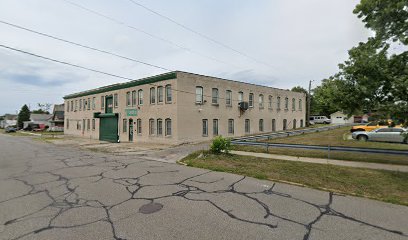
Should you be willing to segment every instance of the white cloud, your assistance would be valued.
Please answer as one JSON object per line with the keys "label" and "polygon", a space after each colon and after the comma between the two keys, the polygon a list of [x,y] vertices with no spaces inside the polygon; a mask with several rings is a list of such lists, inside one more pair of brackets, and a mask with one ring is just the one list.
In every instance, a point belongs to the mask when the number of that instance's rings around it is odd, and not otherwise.
{"label": "white cloud", "polygon": [[[308,81],[312,79],[319,80],[329,76],[337,71],[337,64],[345,60],[349,49],[360,41],[364,41],[370,34],[352,11],[358,0],[312,0],[308,1],[294,0],[259,1],[231,0],[220,1],[216,0],[201,1],[179,0],[170,1],[158,0],[154,1],[138,0],[142,3],[164,14],[251,56],[271,66],[260,64],[197,36],[124,0],[113,1],[105,0],[72,1],[115,18],[139,29],[193,50],[190,52],[132,29],[123,25],[119,25],[74,7],[61,0],[3,0],[0,4],[0,19],[70,40],[117,53],[171,69],[227,78],[288,89],[296,85],[307,86]],[[39,102],[61,103],[63,95],[92,88],[125,81],[69,67],[0,49],[0,80],[2,85],[0,97],[0,113],[13,112],[26,103],[33,105]],[[0,44],[19,48],[46,56],[135,79],[161,73],[161,70],[72,46],[0,24]],[[221,61],[215,61],[208,58],[215,58]]]}

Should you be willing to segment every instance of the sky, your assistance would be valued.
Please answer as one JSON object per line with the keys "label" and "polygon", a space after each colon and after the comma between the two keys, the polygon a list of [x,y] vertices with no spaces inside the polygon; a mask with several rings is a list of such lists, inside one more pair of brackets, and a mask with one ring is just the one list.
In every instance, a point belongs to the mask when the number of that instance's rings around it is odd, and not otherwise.
{"label": "sky", "polygon": [[[89,46],[161,67],[157,68],[75,46],[19,29],[0,23],[0,44],[58,60],[133,79],[137,79],[167,72],[161,68],[184,71],[286,89],[299,85],[306,88],[310,80],[315,80],[314,85],[338,71],[338,64],[347,59],[349,49],[366,40],[372,34],[352,12],[358,0],[222,0],[193,1],[189,0],[133,0],[191,29],[190,31],[133,3],[128,0],[3,0],[0,3],[0,21],[6,22],[74,42]],[[62,104],[64,95],[115,83],[125,82],[126,80],[100,74],[48,61],[0,47],[0,114],[15,113],[26,103],[33,111],[39,103]]]}

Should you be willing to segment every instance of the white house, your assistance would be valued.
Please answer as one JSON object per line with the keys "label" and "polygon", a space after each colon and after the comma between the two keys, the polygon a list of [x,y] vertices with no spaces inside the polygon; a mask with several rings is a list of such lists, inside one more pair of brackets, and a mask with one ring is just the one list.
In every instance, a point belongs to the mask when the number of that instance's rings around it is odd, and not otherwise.
{"label": "white house", "polygon": [[334,124],[339,124],[354,123],[354,115],[353,115],[349,117],[347,115],[340,111],[338,111],[330,115],[330,117],[333,125]]}
{"label": "white house", "polygon": [[13,126],[17,125],[17,115],[10,114],[6,114],[3,116],[3,120],[0,120],[0,128],[5,128],[9,126]]}

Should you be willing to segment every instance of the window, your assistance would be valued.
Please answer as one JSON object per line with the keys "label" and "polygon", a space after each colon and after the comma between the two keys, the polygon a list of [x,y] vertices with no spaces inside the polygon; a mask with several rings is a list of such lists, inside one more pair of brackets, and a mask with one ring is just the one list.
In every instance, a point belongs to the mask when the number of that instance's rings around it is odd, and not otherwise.
{"label": "window", "polygon": [[172,101],[172,96],[171,85],[169,84],[165,86],[166,94],[166,103],[171,103]]}
{"label": "window", "polygon": [[262,108],[260,109],[264,108],[264,97],[261,93],[259,96],[259,108]]}
{"label": "window", "polygon": [[115,93],[113,98],[114,104],[114,108],[117,108],[118,106],[118,95],[119,94]]}
{"label": "window", "polygon": [[302,99],[299,99],[299,103],[298,110],[301,111],[302,111]]}
{"label": "window", "polygon": [[142,134],[142,123],[141,119],[137,119],[137,134],[140,135]]}
{"label": "window", "polygon": [[171,136],[172,134],[171,119],[166,119],[165,122],[165,135],[167,136]]}
{"label": "window", "polygon": [[91,104],[90,98],[88,98],[88,101],[87,110],[90,110]]}
{"label": "window", "polygon": [[273,98],[270,94],[268,97],[268,108],[271,109],[272,109],[273,99]]}
{"label": "window", "polygon": [[78,100],[75,100],[75,111],[79,110],[78,109]]}
{"label": "window", "polygon": [[289,102],[288,103],[288,99],[286,96],[285,101],[285,110],[288,110],[288,106]]}
{"label": "window", "polygon": [[92,130],[95,130],[96,126],[95,121],[95,119],[92,119]]}
{"label": "window", "polygon": [[[82,111],[82,99],[80,99],[79,102],[79,111]],[[85,109],[84,108],[84,110],[85,110]]]}
{"label": "window", "polygon": [[70,109],[69,102],[68,100],[66,104],[67,108],[66,110],[68,113]]}
{"label": "window", "polygon": [[154,135],[155,133],[155,123],[154,119],[149,119],[149,135]]}
{"label": "window", "polygon": [[126,106],[130,106],[131,104],[131,93],[130,92],[126,92]]}
{"label": "window", "polygon": [[297,121],[295,118],[293,121],[293,129],[296,129],[297,127]]}
{"label": "window", "polygon": [[264,123],[263,119],[260,119],[259,122],[259,131],[262,132],[264,131]]}
{"label": "window", "polygon": [[91,130],[90,129],[90,119],[87,119],[87,131]]}
{"label": "window", "polygon": [[201,87],[196,87],[196,103],[199,104],[203,104],[203,88]]}
{"label": "window", "polygon": [[301,119],[300,122],[300,127],[302,128],[304,124],[303,121],[303,119]]}
{"label": "window", "polygon": [[162,119],[157,119],[157,135],[162,136],[163,134],[163,126],[162,126],[163,124]]}
{"label": "window", "polygon": [[277,97],[277,110],[278,110],[282,109],[280,108],[281,106],[281,98],[279,97]]}
{"label": "window", "polygon": [[96,97],[93,97],[92,100],[92,110],[95,110],[96,106]]}
{"label": "window", "polygon": [[273,132],[276,131],[276,120],[274,119],[272,119],[272,130]]}
{"label": "window", "polygon": [[127,119],[123,119],[123,132],[126,133],[127,131]]}
{"label": "window", "polygon": [[218,104],[219,93],[217,88],[213,88],[212,91],[212,104]]}
{"label": "window", "polygon": [[105,105],[105,96],[101,96],[101,109],[104,109]]}
{"label": "window", "polygon": [[66,128],[69,129],[69,119],[66,119]]}
{"label": "window", "polygon": [[250,93],[249,96],[249,107],[253,107],[253,103],[254,99],[253,100],[254,96],[253,93]]}
{"label": "window", "polygon": [[244,95],[242,91],[241,90],[238,94],[238,100],[239,102],[243,102],[244,96],[242,95]]}
{"label": "window", "polygon": [[228,122],[228,134],[234,134],[234,119],[229,119]]}
{"label": "window", "polygon": [[283,119],[283,130],[286,130],[287,128],[287,119]]}
{"label": "window", "polygon": [[71,111],[73,111],[73,106],[74,108],[73,104],[73,100],[71,100]]}
{"label": "window", "polygon": [[81,130],[80,120],[78,121],[77,122],[77,130]]}
{"label": "window", "polygon": [[202,135],[204,136],[208,136],[208,121],[207,119],[203,119],[202,122]]}
{"label": "window", "polygon": [[138,97],[139,103],[137,104],[142,105],[143,105],[143,90],[139,89],[141,90],[138,90]]}
{"label": "window", "polygon": [[228,106],[232,106],[232,92],[231,90],[227,90],[226,93],[226,105]]}
{"label": "window", "polygon": [[156,102],[155,97],[155,88],[153,87],[151,88],[150,89],[150,104],[155,104],[155,100]]}
{"label": "window", "polygon": [[85,111],[87,107],[88,103],[85,98],[84,100],[83,98],[83,110]]}
{"label": "window", "polygon": [[137,97],[135,89],[133,92],[132,90],[132,106],[136,106],[137,104]]}
{"label": "window", "polygon": [[216,136],[218,135],[218,119],[213,119],[213,135]]}
{"label": "window", "polygon": [[164,99],[162,98],[164,97],[163,94],[163,88],[162,86],[158,86],[157,89],[157,93],[158,103],[163,103]]}
{"label": "window", "polygon": [[245,119],[245,133],[250,133],[250,120],[249,119]]}
{"label": "window", "polygon": [[296,102],[295,98],[292,98],[292,111],[295,111],[296,109]]}

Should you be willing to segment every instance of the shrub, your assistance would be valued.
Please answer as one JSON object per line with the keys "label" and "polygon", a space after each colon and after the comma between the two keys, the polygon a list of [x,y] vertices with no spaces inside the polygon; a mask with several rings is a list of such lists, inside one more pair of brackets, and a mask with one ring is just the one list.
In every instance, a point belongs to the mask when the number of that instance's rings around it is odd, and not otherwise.
{"label": "shrub", "polygon": [[231,141],[229,138],[225,138],[221,136],[218,136],[214,138],[210,147],[210,151],[215,154],[219,154],[223,152],[228,154],[231,148]]}

